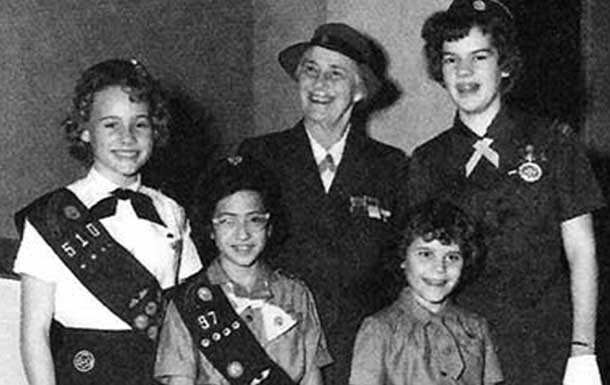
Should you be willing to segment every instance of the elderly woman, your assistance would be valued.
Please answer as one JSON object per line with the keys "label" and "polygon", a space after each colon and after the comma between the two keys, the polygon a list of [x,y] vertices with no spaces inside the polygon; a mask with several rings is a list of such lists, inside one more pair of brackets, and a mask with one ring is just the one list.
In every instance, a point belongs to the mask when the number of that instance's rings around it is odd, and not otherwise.
{"label": "elderly woman", "polygon": [[389,303],[393,290],[389,277],[383,274],[382,263],[392,243],[393,226],[401,224],[403,200],[401,189],[401,176],[405,168],[405,155],[399,150],[368,138],[362,128],[353,123],[352,114],[356,105],[369,102],[380,88],[384,76],[374,71],[376,66],[373,42],[348,25],[333,23],[320,26],[310,41],[294,44],[279,53],[280,66],[296,81],[304,118],[291,129],[247,140],[240,147],[240,153],[257,159],[276,174],[282,189],[282,203],[287,214],[288,234],[281,246],[276,262],[279,266],[305,280],[314,293],[331,353],[336,361],[324,373],[327,384],[347,383],[354,338],[362,317]]}

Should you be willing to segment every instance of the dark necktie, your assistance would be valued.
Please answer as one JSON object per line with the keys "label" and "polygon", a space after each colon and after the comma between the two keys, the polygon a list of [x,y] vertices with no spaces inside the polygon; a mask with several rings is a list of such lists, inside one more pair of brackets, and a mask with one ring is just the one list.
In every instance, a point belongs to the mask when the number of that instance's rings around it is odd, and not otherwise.
{"label": "dark necktie", "polygon": [[318,169],[321,174],[328,170],[332,173],[336,173],[336,166],[333,158],[331,154],[327,154],[325,158],[318,164]]}
{"label": "dark necktie", "polygon": [[111,196],[101,200],[90,209],[91,214],[97,219],[100,219],[115,215],[117,200],[130,200],[136,214],[139,218],[148,220],[156,223],[162,226],[166,226],[156,210],[150,197],[141,193],[126,189],[120,189],[120,188],[111,192]]}

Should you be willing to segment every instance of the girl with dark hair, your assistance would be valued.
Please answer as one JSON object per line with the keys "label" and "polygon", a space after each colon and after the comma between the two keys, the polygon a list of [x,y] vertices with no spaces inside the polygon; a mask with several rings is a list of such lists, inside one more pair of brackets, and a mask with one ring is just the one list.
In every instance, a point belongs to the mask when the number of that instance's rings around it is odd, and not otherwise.
{"label": "girl with dark hair", "polygon": [[215,256],[207,269],[178,287],[168,310],[162,331],[155,373],[158,380],[167,384],[254,384],[259,383],[321,385],[320,367],[333,362],[328,352],[312,294],[303,282],[270,267],[263,255],[278,225],[279,188],[273,176],[256,161],[239,157],[224,159],[205,177],[196,193],[198,198],[194,218],[204,222],[202,227],[215,245]]}
{"label": "girl with dark hair", "polygon": [[459,293],[458,298],[461,304],[480,313],[488,319],[499,347],[498,353],[507,384],[559,384],[563,380],[566,385],[601,384],[595,352],[595,333],[597,297],[597,266],[592,212],[604,205],[604,200],[594,176],[584,148],[570,127],[564,123],[520,111],[505,103],[505,95],[511,88],[521,68],[514,14],[501,0],[455,0],[446,11],[435,13],[425,22],[422,32],[430,77],[442,85],[457,108],[456,116],[452,127],[416,149],[411,160],[408,185],[410,204],[415,205],[430,198],[443,197],[454,202],[483,225],[488,251],[486,265],[479,279]]}

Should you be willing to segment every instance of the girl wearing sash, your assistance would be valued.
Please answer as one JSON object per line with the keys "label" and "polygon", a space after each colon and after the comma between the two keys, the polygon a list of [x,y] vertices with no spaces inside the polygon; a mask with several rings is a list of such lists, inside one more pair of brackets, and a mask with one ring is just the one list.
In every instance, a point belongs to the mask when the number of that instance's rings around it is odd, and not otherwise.
{"label": "girl wearing sash", "polygon": [[160,339],[155,371],[156,378],[166,384],[321,384],[320,368],[333,361],[328,352],[312,294],[303,282],[271,268],[264,260],[264,255],[270,253],[272,236],[277,237],[279,210],[279,188],[270,173],[252,159],[233,157],[223,161],[206,176],[197,191],[198,200],[193,211],[193,222],[207,228],[210,240],[216,247],[217,256],[206,270],[179,287],[168,308]]}
{"label": "girl wearing sash", "polygon": [[166,103],[157,83],[137,61],[109,60],[93,65],[83,73],[76,85],[72,111],[63,124],[72,154],[90,168],[87,175],[64,188],[45,194],[16,215],[16,219],[22,238],[14,269],[22,278],[22,300],[21,349],[23,362],[30,385],[133,384],[151,385],[157,333],[163,314],[162,290],[174,286],[178,279],[193,275],[201,267],[182,208],[175,201],[155,190],[142,185],[140,171],[156,147],[165,144],[168,136]]}

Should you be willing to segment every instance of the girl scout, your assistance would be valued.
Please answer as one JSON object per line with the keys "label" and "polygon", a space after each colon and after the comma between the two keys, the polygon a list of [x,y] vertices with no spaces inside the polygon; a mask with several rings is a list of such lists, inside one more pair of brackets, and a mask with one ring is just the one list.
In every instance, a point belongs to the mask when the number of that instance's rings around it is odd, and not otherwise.
{"label": "girl scout", "polygon": [[187,277],[201,268],[198,256],[189,236],[189,229],[182,209],[175,201],[142,184],[140,170],[150,157],[155,146],[164,144],[168,135],[165,101],[156,82],[138,62],[124,60],[108,60],[92,66],[83,73],[76,85],[72,113],[63,125],[73,155],[90,167],[87,175],[64,188],[46,194],[18,213],[16,218],[22,237],[14,269],[22,278],[22,357],[30,385],[124,384],[151,385],[155,343],[163,312],[162,291],[174,285],[179,277]]}

